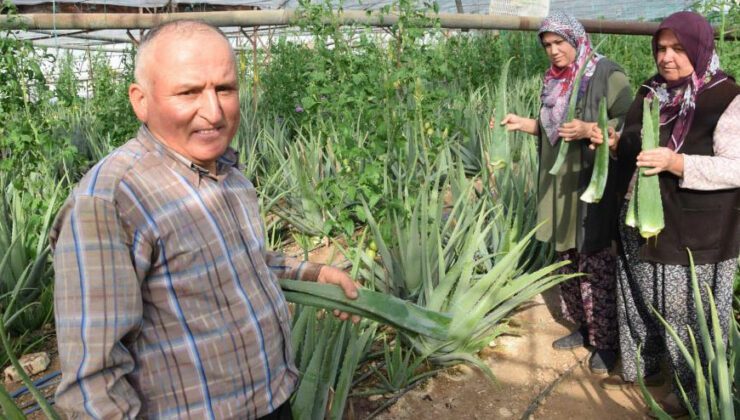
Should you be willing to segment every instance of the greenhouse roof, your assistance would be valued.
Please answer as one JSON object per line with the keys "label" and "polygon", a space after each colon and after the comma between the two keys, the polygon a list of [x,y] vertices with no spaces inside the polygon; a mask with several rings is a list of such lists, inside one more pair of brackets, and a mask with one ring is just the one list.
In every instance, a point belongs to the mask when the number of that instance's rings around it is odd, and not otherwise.
{"label": "greenhouse roof", "polygon": [[[632,20],[661,18],[675,11],[686,9],[696,2],[691,0],[669,0],[644,2],[644,0],[624,0],[617,2],[609,0],[454,0],[437,0],[441,12],[459,12],[458,3],[464,13],[486,14],[490,13],[511,14],[523,16],[543,16],[550,10],[566,10],[580,18],[593,18]],[[98,11],[105,11],[107,6],[115,6],[139,9],[161,9],[177,7],[182,10],[184,6],[193,11],[205,6],[246,7],[263,10],[294,9],[298,7],[298,0],[203,0],[191,1],[169,0],[58,0],[52,3],[57,8],[64,5],[84,5],[86,9],[96,6]],[[393,3],[393,0],[345,0],[342,7],[346,10],[376,10]],[[13,3],[20,6],[52,5],[48,0],[14,0]]]}
{"label": "greenhouse roof", "polygon": [[[650,20],[662,18],[673,12],[686,9],[695,2],[688,0],[668,0],[651,3],[647,8],[644,0],[623,0],[619,2],[608,0],[438,0],[440,12],[495,16],[502,15],[543,18],[550,10],[565,10],[582,19],[637,20]],[[60,0],[50,3],[46,0],[14,0],[20,14],[37,13],[106,13],[112,15],[123,13],[142,13],[146,14],[163,13],[175,11],[180,12],[255,10],[293,10],[299,7],[298,0],[197,0],[197,3],[173,0]],[[127,47],[134,39],[138,39],[142,33],[118,29],[96,30],[64,30],[41,29],[27,32],[16,32],[17,37],[33,40],[38,45],[76,49],[93,46],[109,50],[119,50]],[[263,45],[271,41],[276,32],[276,26],[263,26],[256,29],[243,30],[238,27],[223,28],[228,36],[240,38],[243,46],[248,37],[258,38]],[[392,4],[393,0],[344,0],[341,5],[345,11],[360,10],[377,10]],[[288,33],[296,35],[298,29],[291,29]],[[286,30],[284,24],[278,31],[283,34]]]}

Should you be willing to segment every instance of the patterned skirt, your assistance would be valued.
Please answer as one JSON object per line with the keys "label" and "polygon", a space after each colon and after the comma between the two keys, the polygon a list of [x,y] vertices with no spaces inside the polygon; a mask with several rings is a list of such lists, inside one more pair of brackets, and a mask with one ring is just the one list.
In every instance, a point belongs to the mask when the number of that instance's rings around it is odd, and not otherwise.
{"label": "patterned skirt", "polygon": [[[665,264],[643,261],[638,258],[639,232],[621,223],[620,232],[624,253],[617,261],[619,338],[622,362],[622,377],[628,381],[637,381],[637,357],[639,348],[641,373],[646,376],[659,372],[662,359],[667,356],[672,370],[677,376],[688,395],[695,402],[695,379],[691,369],[673,338],[667,332],[664,326],[652,311],[657,311],[676,332],[681,340],[691,348],[687,325],[691,328],[696,338],[703,362],[706,368],[706,361],[703,354],[689,266]],[[709,304],[705,285],[709,286],[714,296],[722,332],[722,338],[727,344],[727,335],[732,312],[732,284],[737,266],[735,258],[712,264],[695,265],[695,269],[704,309],[709,320]],[[624,207],[620,220],[624,220]]]}
{"label": "patterned skirt", "polygon": [[615,258],[610,249],[605,249],[598,252],[588,254],[580,253],[575,250],[569,250],[558,254],[558,261],[570,260],[572,262],[558,270],[563,274],[568,274],[580,272],[586,275],[568,280],[560,285],[561,308],[564,318],[581,326],[588,331],[588,343],[598,349],[613,350],[618,350],[617,316],[616,297]]}

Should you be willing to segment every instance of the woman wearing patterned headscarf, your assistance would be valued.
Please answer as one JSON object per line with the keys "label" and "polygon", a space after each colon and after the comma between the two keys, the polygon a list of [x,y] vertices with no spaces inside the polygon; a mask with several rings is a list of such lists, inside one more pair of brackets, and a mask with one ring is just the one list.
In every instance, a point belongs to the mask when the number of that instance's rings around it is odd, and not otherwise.
{"label": "woman wearing patterned headscarf", "polygon": [[[540,168],[538,178],[538,223],[544,223],[537,233],[537,239],[554,245],[559,260],[571,260],[570,264],[561,269],[565,273],[584,272],[586,276],[573,279],[561,285],[561,307],[565,318],[579,325],[576,331],[555,341],[552,347],[564,350],[589,345],[595,348],[589,360],[591,372],[604,373],[611,370],[617,359],[618,342],[615,287],[615,256],[612,245],[617,233],[617,197],[610,163],[610,170],[603,198],[599,203],[589,204],[578,200],[590,181],[594,160],[594,151],[590,149],[588,139],[597,125],[599,101],[606,98],[611,128],[620,126],[632,100],[629,83],[622,69],[616,64],[599,54],[594,54],[588,37],[582,25],[573,17],[561,12],[554,12],[543,21],[539,30],[540,39],[551,64],[544,76],[539,117],[534,119],[508,114],[501,123],[509,130],[521,131],[538,136]],[[571,142],[565,162],[556,176],[549,173],[563,141]],[[567,122],[568,104],[572,95],[577,95],[576,117]],[[574,81],[580,69],[585,69],[580,84],[576,86]]]}
{"label": "woman wearing patterned headscarf", "polygon": [[[726,341],[731,312],[732,286],[740,244],[740,144],[737,134],[740,130],[740,87],[719,68],[719,60],[715,52],[713,28],[702,16],[692,12],[678,12],[666,18],[653,36],[652,45],[658,73],[644,83],[628,112],[623,133],[610,138],[611,148],[617,152],[619,162],[625,165],[618,190],[628,193],[636,166],[650,168],[645,174],[658,176],[666,226],[656,239],[644,242],[635,229],[620,224],[622,251],[618,263],[618,295],[620,342],[623,366],[622,377],[607,378],[602,384],[605,388],[625,388],[637,381],[637,344],[641,344],[641,371],[648,377],[659,371],[660,362],[666,348],[671,366],[694,404],[696,400],[694,376],[675,343],[652,313],[650,307],[654,307],[677,332],[684,343],[689,342],[686,326],[691,326],[694,332],[699,331],[693,302],[687,248],[691,249],[702,293],[706,284],[712,289],[718,310],[723,337]],[[660,147],[641,152],[642,107],[644,97],[660,100]],[[675,391],[661,401],[663,407],[671,416],[686,413]],[[601,143],[598,134],[592,141]]]}

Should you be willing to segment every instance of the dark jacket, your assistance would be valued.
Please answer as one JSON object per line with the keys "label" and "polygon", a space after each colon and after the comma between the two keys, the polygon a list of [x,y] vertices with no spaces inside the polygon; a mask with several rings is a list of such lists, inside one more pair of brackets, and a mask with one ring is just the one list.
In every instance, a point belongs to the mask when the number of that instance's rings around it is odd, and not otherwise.
{"label": "dark jacket", "polygon": [[[555,159],[561,143],[552,146],[543,136],[544,129],[540,128],[539,151],[540,171],[538,175],[538,222],[544,222],[543,226],[538,232],[537,239],[552,242],[558,251],[574,248],[579,252],[588,254],[610,248],[617,235],[617,194],[616,196],[613,162],[609,163],[609,172],[603,197],[599,203],[585,203],[578,198],[586,190],[591,178],[596,153],[587,147],[590,143],[587,139],[571,142],[565,164],[557,176],[547,174]],[[624,73],[620,66],[604,57],[598,63],[584,92],[580,94],[576,107],[576,118],[586,121],[598,121],[599,101],[603,98],[613,98],[608,110],[608,118],[615,121],[619,129],[633,97],[625,76],[621,82],[610,83],[611,76],[615,73]]]}

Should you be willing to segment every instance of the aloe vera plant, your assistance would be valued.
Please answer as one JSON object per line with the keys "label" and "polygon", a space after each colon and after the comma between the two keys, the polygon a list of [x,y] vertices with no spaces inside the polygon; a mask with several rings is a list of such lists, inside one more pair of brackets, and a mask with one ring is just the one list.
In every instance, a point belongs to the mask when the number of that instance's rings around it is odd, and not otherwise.
{"label": "aloe vera plant", "polygon": [[[700,285],[697,278],[692,254],[688,250],[690,263],[692,294],[698,320],[699,334],[707,368],[705,372],[694,331],[687,326],[690,344],[682,342],[674,328],[652,307],[652,311],[678,346],[683,356],[692,370],[695,378],[698,413],[679,383],[679,389],[692,419],[735,419],[735,406],[740,406],[736,396],[738,382],[736,364],[737,360],[740,356],[740,331],[736,322],[732,320],[728,337],[729,348],[725,348],[717,308],[710,287],[705,283]],[[638,378],[643,397],[655,415],[661,419],[671,419],[656,402],[645,386],[642,374],[639,370],[640,364],[638,350]],[[700,291],[700,286],[704,286],[709,306],[709,320],[706,316],[706,312]]]}
{"label": "aloe vera plant", "polygon": [[[53,419],[58,419],[57,415],[20,366],[16,353],[23,346],[11,337],[11,333],[24,334],[29,330],[35,330],[52,318],[51,285],[51,265],[48,258],[50,251],[47,242],[47,233],[54,214],[58,207],[61,183],[57,184],[48,197],[48,206],[45,212],[36,219],[28,210],[28,203],[33,201],[42,192],[29,190],[22,192],[14,189],[3,177],[0,182],[3,187],[2,195],[7,198],[3,204],[5,211],[0,216],[0,289],[0,341],[2,345],[3,360],[8,360],[13,365],[47,417]],[[0,390],[0,406],[7,418],[17,418],[18,411],[13,408],[14,402]]]}
{"label": "aloe vera plant", "polygon": [[291,339],[296,357],[296,364],[301,374],[300,380],[291,402],[292,415],[299,420],[309,420],[327,418],[334,420],[342,419],[354,373],[360,360],[367,351],[375,330],[375,326],[366,325],[366,322],[356,325],[340,321],[331,316],[320,316],[317,309],[298,305],[295,312]]}
{"label": "aloe vera plant", "polygon": [[608,139],[608,122],[606,98],[602,98],[599,105],[599,119],[598,124],[605,142],[596,147],[594,164],[591,179],[587,188],[581,196],[580,199],[588,203],[598,203],[602,198],[606,184],[609,168],[609,151],[607,139]]}
{"label": "aloe vera plant", "polygon": [[[502,215],[504,206],[493,204],[486,194],[477,199],[475,183],[466,179],[461,165],[451,167],[445,166],[446,181],[440,183],[441,175],[433,176],[416,200],[409,219],[395,217],[390,220],[395,240],[388,241],[383,237],[381,224],[368,214],[368,224],[378,247],[379,261],[363,261],[368,268],[360,271],[363,278],[372,278],[371,283],[385,287],[387,292],[396,293],[401,289],[420,306],[450,316],[449,337],[441,338],[428,335],[406,337],[417,352],[429,356],[433,362],[444,364],[464,361],[475,365],[491,376],[490,369],[472,355],[505,330],[504,318],[518,305],[569,277],[553,274],[562,264],[548,265],[532,272],[524,272],[523,265],[528,263],[524,258],[535,230],[521,231],[516,237],[509,237],[502,241],[498,231],[495,240],[490,239],[495,227],[501,226],[499,220],[512,220]],[[445,206],[440,198],[441,191],[460,189],[450,208]],[[405,272],[419,275],[421,283],[418,290],[407,290]],[[499,249],[488,249],[491,244],[501,245]],[[418,249],[412,255],[410,249]]]}
{"label": "aloe vera plant", "polygon": [[[650,168],[641,167],[639,170],[630,201],[626,221],[627,226],[637,227],[642,237],[649,238],[657,236],[664,227],[664,219],[659,180],[658,176],[646,176],[644,172]],[[659,101],[645,98],[643,104],[642,150],[648,150],[657,148],[659,144],[660,121],[659,116]]]}

